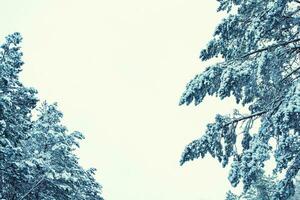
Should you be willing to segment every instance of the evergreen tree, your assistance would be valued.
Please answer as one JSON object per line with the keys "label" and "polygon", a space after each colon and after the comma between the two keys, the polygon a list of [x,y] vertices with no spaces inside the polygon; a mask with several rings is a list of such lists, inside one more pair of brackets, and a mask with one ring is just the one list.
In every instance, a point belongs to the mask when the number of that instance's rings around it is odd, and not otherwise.
{"label": "evergreen tree", "polygon": [[103,200],[100,196],[100,186],[93,177],[95,169],[84,170],[78,163],[78,159],[72,152],[79,147],[78,140],[85,138],[81,133],[76,131],[68,135],[66,127],[61,124],[62,113],[57,110],[57,104],[48,105],[45,101],[39,109],[38,119],[34,122],[30,132],[31,137],[24,142],[24,149],[26,149],[28,157],[25,157],[22,161],[22,167],[26,169],[29,164],[29,169],[26,174],[28,178],[27,191],[29,199],[69,199],[80,200],[84,199],[93,200]]}
{"label": "evergreen tree", "polygon": [[35,107],[37,102],[36,93],[35,89],[24,87],[20,82],[18,76],[23,63],[21,59],[22,54],[18,46],[22,39],[20,34],[16,33],[6,37],[6,42],[1,46],[0,55],[0,120],[0,159],[1,189],[0,198],[5,199],[17,199],[18,195],[24,189],[23,185],[28,180],[18,166],[21,159],[24,154],[23,150],[20,146],[23,141],[30,137],[28,130],[31,128],[31,110]]}
{"label": "evergreen tree", "polygon": [[[36,109],[37,99],[36,95],[37,91],[32,88],[26,88],[20,82],[18,76],[21,70],[22,65],[20,47],[18,46],[22,39],[19,33],[15,33],[6,37],[6,42],[1,46],[0,57],[0,166],[1,186],[0,199],[5,200],[23,200],[27,199],[46,200],[63,200],[70,199],[79,200],[83,199],[92,200],[102,200],[101,193],[101,187],[96,181],[94,177],[95,169],[84,170],[78,163],[78,159],[73,152],[79,145],[78,140],[83,139],[83,135],[79,132],[68,133],[67,128],[61,124],[62,113],[58,111],[56,104],[50,105],[43,103],[39,109]],[[35,110],[38,114],[36,120],[33,120],[32,113]]]}
{"label": "evergreen tree", "polygon": [[[300,168],[300,82],[299,54],[300,50],[300,2],[296,0],[218,0],[220,4],[217,11],[225,11],[229,14],[216,28],[213,39],[209,43],[206,49],[201,51],[200,58],[204,61],[221,56],[223,61],[208,67],[205,71],[198,75],[189,82],[180,100],[180,104],[190,104],[193,100],[196,106],[202,102],[206,95],[216,96],[222,99],[231,96],[235,98],[237,103],[248,108],[250,114],[242,114],[236,111],[231,115],[217,115],[214,123],[207,124],[207,129],[204,135],[187,145],[180,161],[181,165],[188,161],[204,156],[208,153],[219,160],[223,167],[227,166],[230,158],[232,161],[231,168],[228,179],[234,187],[242,181],[245,192],[256,183],[267,160],[273,155],[277,163],[273,173],[284,173],[284,178],[277,183],[274,199],[287,199],[294,194],[295,187],[293,181]],[[238,124],[242,126],[241,144],[237,143]],[[254,131],[253,124],[260,127],[258,131]],[[270,140],[276,141],[276,145],[271,145]]]}

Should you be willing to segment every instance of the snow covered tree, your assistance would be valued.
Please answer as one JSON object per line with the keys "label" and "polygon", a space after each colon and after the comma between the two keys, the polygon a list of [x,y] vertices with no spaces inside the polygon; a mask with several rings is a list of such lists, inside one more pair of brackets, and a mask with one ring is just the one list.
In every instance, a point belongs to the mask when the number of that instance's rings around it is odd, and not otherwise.
{"label": "snow covered tree", "polygon": [[[204,135],[187,145],[181,157],[181,165],[188,161],[204,156],[208,153],[219,160],[223,167],[228,165],[229,160],[232,160],[230,173],[228,178],[234,188],[242,181],[245,192],[256,182],[267,160],[274,156],[276,163],[274,173],[281,173],[285,176],[277,184],[274,199],[287,199],[294,194],[295,187],[293,181],[300,168],[300,70],[299,63],[300,41],[300,1],[294,0],[219,0],[219,11],[227,11],[227,16],[216,28],[213,39],[209,43],[206,49],[201,51],[200,58],[204,61],[221,56],[223,61],[210,66],[203,72],[195,77],[188,83],[180,101],[180,105],[193,102],[197,105],[202,102],[205,96],[216,96],[222,99],[233,96],[237,103],[248,108],[249,114],[242,114],[236,111],[231,115],[217,115],[214,123],[207,124],[207,129]],[[239,144],[238,131],[243,133]],[[259,126],[258,131],[253,130],[255,126]]]}
{"label": "snow covered tree", "polygon": [[16,199],[19,192],[23,190],[22,184],[28,181],[18,166],[20,160],[23,155],[23,151],[20,147],[21,142],[29,137],[28,131],[31,127],[31,111],[36,105],[37,100],[36,95],[36,91],[33,89],[24,87],[19,81],[18,76],[23,63],[21,59],[22,54],[18,45],[22,39],[20,34],[16,33],[6,37],[6,42],[1,46],[0,53],[0,94],[1,92],[0,101],[0,166],[1,186],[0,199]]}
{"label": "snow covered tree", "polygon": [[[101,193],[101,187],[96,181],[94,177],[95,169],[84,170],[79,164],[76,156],[73,152],[79,145],[78,140],[83,139],[83,135],[79,132],[68,133],[67,128],[61,124],[62,113],[57,110],[56,104],[50,105],[43,103],[39,109],[36,109],[37,99],[35,89],[24,87],[20,82],[18,77],[22,65],[20,47],[18,46],[22,39],[19,33],[15,33],[6,37],[6,42],[1,46],[0,55],[0,163],[0,199],[4,200],[18,200],[33,199],[40,200],[45,199],[50,200],[71,199],[77,200],[81,199],[94,200],[102,200]],[[33,120],[32,111],[37,111],[38,115],[36,120]]]}
{"label": "snow covered tree", "polygon": [[25,169],[29,167],[30,170],[23,170],[26,174],[28,178],[27,187],[27,191],[33,190],[29,193],[26,193],[29,199],[70,199],[79,200],[83,199],[96,200],[102,200],[100,193],[100,186],[93,177],[95,169],[84,170],[78,163],[78,159],[73,152],[79,145],[78,140],[85,138],[81,133],[76,131],[68,135],[66,127],[61,124],[62,113],[57,110],[57,104],[48,105],[45,101],[39,109],[38,119],[34,121],[30,133],[30,138],[24,142],[24,148],[28,157],[24,157],[20,166]]}

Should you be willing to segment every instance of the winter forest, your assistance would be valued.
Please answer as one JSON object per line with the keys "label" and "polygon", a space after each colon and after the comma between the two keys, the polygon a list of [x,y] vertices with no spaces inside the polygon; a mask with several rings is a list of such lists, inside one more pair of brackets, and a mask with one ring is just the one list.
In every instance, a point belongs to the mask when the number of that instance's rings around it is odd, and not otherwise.
{"label": "winter forest", "polygon": [[1,1],[0,70],[0,200],[154,200],[220,200],[300,200],[300,0],[190,0],[161,1],[131,0],[127,1],[113,0],[108,2],[95,0],[37,1],[33,0],[25,1]]}

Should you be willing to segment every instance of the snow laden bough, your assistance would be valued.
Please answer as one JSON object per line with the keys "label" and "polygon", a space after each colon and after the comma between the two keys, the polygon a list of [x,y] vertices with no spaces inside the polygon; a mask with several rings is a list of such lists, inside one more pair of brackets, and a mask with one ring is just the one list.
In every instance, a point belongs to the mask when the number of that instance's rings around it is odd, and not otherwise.
{"label": "snow laden bough", "polygon": [[[224,61],[209,67],[189,82],[180,100],[180,105],[184,104],[188,105],[193,102],[197,105],[201,103],[206,96],[216,96],[222,99],[231,96],[235,98],[237,103],[248,107],[249,115],[243,115],[236,111],[231,116],[218,114],[215,118],[215,122],[207,125],[207,129],[204,135],[187,145],[180,160],[181,165],[188,161],[203,157],[208,153],[219,160],[224,168],[232,158],[231,169],[228,178],[232,185],[236,186],[242,181],[245,192],[257,181],[267,161],[273,156],[276,162],[274,173],[284,175],[282,179],[278,182],[276,191],[270,199],[287,199],[295,193],[293,181],[299,170],[300,166],[300,71],[299,63],[300,53],[300,2],[289,0],[218,0],[220,4],[218,11],[225,11],[229,14],[216,28],[213,39],[209,43],[206,49],[202,50],[200,56],[201,60],[205,61],[215,57],[221,56]],[[237,144],[237,131],[242,131],[241,138],[241,144]],[[259,129],[255,132],[253,124],[259,120]],[[242,149],[238,151],[237,145],[241,145]],[[275,141],[276,145],[271,145],[271,140]]]}

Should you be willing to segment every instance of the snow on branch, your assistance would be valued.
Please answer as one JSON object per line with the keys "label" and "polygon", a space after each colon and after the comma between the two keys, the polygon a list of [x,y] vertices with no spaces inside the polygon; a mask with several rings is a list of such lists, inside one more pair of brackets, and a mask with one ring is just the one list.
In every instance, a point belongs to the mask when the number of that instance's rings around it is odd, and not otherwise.
{"label": "snow on branch", "polygon": [[246,58],[254,54],[256,54],[267,50],[281,46],[285,46],[291,43],[299,42],[300,40],[300,38],[299,38],[289,41],[273,45],[271,45],[267,47],[256,50],[246,54],[241,57],[242,58]]}

